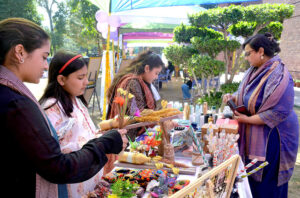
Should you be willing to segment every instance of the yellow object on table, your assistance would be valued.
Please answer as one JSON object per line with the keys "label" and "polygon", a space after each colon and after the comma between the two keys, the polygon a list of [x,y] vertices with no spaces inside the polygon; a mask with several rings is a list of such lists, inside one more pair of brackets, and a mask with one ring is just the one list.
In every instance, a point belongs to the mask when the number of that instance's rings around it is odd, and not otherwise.
{"label": "yellow object on table", "polygon": [[128,152],[124,152],[118,155],[118,161],[123,162],[131,163],[136,164],[142,164],[150,162],[151,158],[146,156],[146,155],[139,153]]}

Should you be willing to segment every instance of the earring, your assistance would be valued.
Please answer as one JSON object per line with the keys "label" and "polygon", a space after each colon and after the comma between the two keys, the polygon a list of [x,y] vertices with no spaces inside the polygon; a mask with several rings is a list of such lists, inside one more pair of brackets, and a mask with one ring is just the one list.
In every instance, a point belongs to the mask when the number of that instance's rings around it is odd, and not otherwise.
{"label": "earring", "polygon": [[23,62],[24,64],[24,59],[22,57],[20,60],[21,65]]}
{"label": "earring", "polygon": [[262,61],[264,59],[264,55],[263,55],[260,57]]}

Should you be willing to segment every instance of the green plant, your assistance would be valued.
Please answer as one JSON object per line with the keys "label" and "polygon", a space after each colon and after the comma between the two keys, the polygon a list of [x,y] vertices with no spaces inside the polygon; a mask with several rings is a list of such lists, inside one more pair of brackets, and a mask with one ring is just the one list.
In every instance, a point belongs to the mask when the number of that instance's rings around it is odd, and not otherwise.
{"label": "green plant", "polygon": [[230,83],[222,84],[220,88],[223,94],[230,93],[234,93],[238,89],[240,82],[232,82],[234,83]]}
{"label": "green plant", "polygon": [[112,192],[112,193],[118,196],[119,197],[126,198],[130,198],[134,196],[135,195],[135,191],[140,187],[139,184],[135,183],[132,183],[128,180],[122,181],[124,180],[119,179],[111,186]]}
{"label": "green plant", "polygon": [[210,91],[210,96],[207,94],[206,94],[202,97],[197,100],[198,105],[199,104],[204,104],[202,103],[207,102],[208,106],[216,106],[217,109],[220,108],[220,107],[222,103],[222,97],[223,93],[221,92],[217,92],[214,90],[212,91]]}

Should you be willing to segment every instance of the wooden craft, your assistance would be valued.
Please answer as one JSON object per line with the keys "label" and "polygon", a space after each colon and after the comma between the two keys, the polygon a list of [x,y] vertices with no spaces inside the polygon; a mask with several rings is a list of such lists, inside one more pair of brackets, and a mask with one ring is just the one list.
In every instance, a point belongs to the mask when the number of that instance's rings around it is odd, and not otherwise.
{"label": "wooden craft", "polygon": [[[187,197],[190,198],[194,198],[199,197],[199,193],[205,189],[207,197],[215,196],[213,197],[224,197],[229,198],[230,196],[233,185],[238,167],[240,159],[239,155],[234,155],[229,159],[224,162],[218,166],[209,171],[193,182],[176,193],[169,197],[172,198],[183,198]],[[212,190],[213,187],[213,192]]]}
{"label": "wooden craft", "polygon": [[[203,150],[205,153],[209,153],[209,151],[207,147],[208,143],[208,141],[204,139],[204,137],[207,133],[207,132],[209,129],[209,124],[204,124],[201,128],[201,138],[204,143]],[[219,132],[219,126],[214,124],[212,124],[212,127],[214,135],[218,132]]]}
{"label": "wooden craft", "polygon": [[[128,163],[125,163],[117,161],[113,164],[117,167],[131,168],[136,169],[156,169],[156,167],[154,163],[146,163],[141,165]],[[191,175],[195,175],[196,171],[196,167],[190,167],[188,168],[179,168],[179,174]],[[167,171],[171,173],[173,173],[172,169],[171,168],[163,167],[162,169]]]}
{"label": "wooden craft", "polygon": [[182,118],[182,114],[178,114],[173,116],[162,118],[158,121],[154,122],[144,122],[132,124],[126,126],[123,128],[128,130],[130,129],[137,128],[145,126],[154,125],[160,122],[162,122],[175,119],[180,119]]}

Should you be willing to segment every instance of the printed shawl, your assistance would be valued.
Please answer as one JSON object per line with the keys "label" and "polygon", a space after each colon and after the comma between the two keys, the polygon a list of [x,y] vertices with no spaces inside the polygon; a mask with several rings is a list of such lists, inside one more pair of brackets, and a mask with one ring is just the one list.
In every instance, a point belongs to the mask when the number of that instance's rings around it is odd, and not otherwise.
{"label": "printed shawl", "polygon": [[[287,119],[288,115],[284,116],[271,111],[275,108],[284,94],[289,84],[290,75],[287,69],[281,61],[279,57],[275,56],[259,68],[251,67],[246,73],[241,83],[237,93],[237,105],[245,105],[251,113],[253,115],[258,114],[262,120],[267,124],[265,125],[260,125],[240,124],[239,132],[241,136],[240,141],[240,153],[243,158],[246,156],[250,159],[256,158],[260,161],[265,161],[269,134],[272,129],[277,127],[277,130],[280,136],[280,164],[278,186],[288,181],[291,174],[288,175],[285,173],[293,169],[293,163],[290,163],[294,160],[291,154],[286,154],[283,150],[283,138],[287,132],[279,131],[278,126]],[[259,171],[251,176],[256,180],[261,182],[263,171]],[[245,97],[247,94],[249,98],[247,103]],[[266,132],[266,125],[270,128]],[[291,93],[289,97],[294,97]],[[291,108],[290,113],[294,112]],[[260,104],[260,106],[256,105]]]}
{"label": "printed shawl", "polygon": [[[134,74],[127,74],[120,79],[120,81],[114,90],[114,92],[109,100],[110,102],[110,106],[108,111],[107,118],[108,119],[112,118],[118,114],[118,110],[117,105],[119,104],[113,103],[113,99],[118,95],[117,90],[119,88],[121,88],[125,90],[127,89],[127,87],[132,79],[137,79],[140,85],[141,86],[145,96],[146,106],[151,109],[155,109],[155,102],[153,97],[149,97],[152,96],[151,90],[149,88],[146,84],[141,77]],[[138,109],[141,111],[143,111],[143,109]]]}

